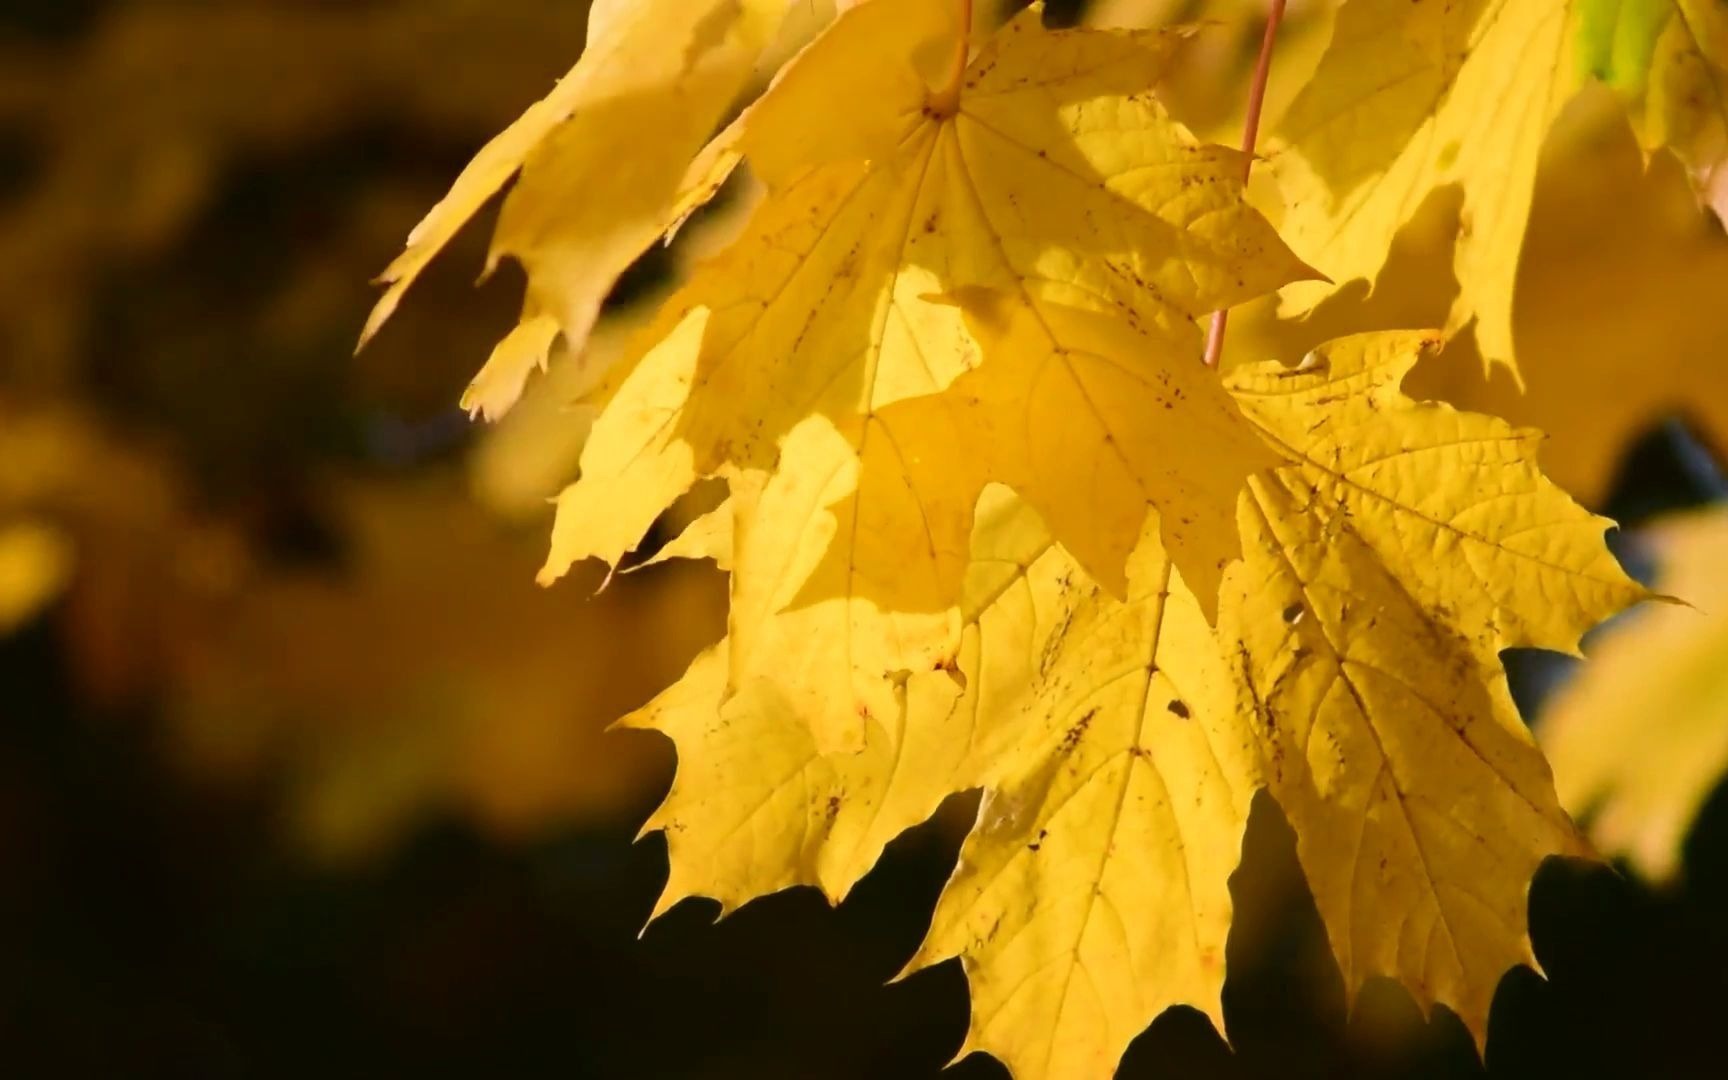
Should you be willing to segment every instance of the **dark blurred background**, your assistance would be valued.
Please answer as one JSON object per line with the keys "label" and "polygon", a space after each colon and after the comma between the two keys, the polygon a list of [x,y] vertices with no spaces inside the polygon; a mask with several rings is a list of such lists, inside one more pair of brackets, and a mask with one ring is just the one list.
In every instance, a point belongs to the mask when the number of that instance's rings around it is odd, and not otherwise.
{"label": "dark blurred background", "polygon": [[[547,524],[543,499],[570,477],[575,443],[554,409],[530,399],[499,429],[472,427],[453,403],[492,342],[512,324],[519,285],[507,275],[474,290],[486,225],[468,229],[377,343],[356,360],[351,346],[374,294],[366,285],[473,152],[548,87],[580,51],[584,4],[562,0],[0,0],[0,1056],[0,1075],[24,1077],[455,1075],[730,1078],[935,1076],[962,1041],[968,1002],[956,964],[884,987],[915,947],[965,826],[966,799],[901,841],[838,911],[804,889],[757,902],[716,926],[711,907],[689,902],[636,938],[666,871],[663,845],[631,838],[670,778],[671,750],[655,736],[600,730],[670,680],[723,626],[723,583],[695,567],[623,577],[595,599],[596,572],[543,592],[531,584]],[[1692,832],[1677,881],[1657,888],[1611,866],[1550,863],[1532,891],[1533,938],[1548,979],[1513,971],[1497,997],[1485,1067],[1491,1075],[1725,1076],[1720,1020],[1728,1001],[1728,796],[1716,795]],[[1445,1014],[1427,1022],[1392,985],[1372,985],[1350,1015],[1276,808],[1258,804],[1251,824],[1225,999],[1230,1045],[1189,1010],[1164,1015],[1130,1051],[1122,1076],[1475,1076],[1485,1071],[1461,1025]],[[1724,495],[1709,451],[1684,424],[1653,417],[1641,439],[1618,449],[1598,507],[1625,518],[1624,553],[1638,567],[1637,524]],[[657,255],[625,280],[597,347],[662,287],[678,253]],[[1568,666],[1546,657],[1513,658],[1521,700],[1532,712]],[[956,1079],[1005,1075],[978,1056],[950,1070]]]}

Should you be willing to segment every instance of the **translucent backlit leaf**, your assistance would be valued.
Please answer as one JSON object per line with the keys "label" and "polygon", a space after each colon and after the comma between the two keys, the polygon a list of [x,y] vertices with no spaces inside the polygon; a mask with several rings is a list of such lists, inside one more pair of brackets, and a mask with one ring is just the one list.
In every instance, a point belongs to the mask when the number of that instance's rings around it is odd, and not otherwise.
{"label": "translucent backlit leaf", "polygon": [[[729,663],[735,688],[772,665],[825,746],[857,743],[859,725],[889,710],[908,674],[952,666],[961,631],[950,610],[960,583],[973,504],[988,480],[1030,481],[1022,467],[979,468],[973,448],[986,426],[956,414],[952,395],[924,413],[909,409],[992,359],[982,354],[953,296],[989,289],[1022,303],[1076,308],[1082,350],[1106,331],[1105,312],[1127,324],[1104,350],[1114,361],[1144,364],[1135,400],[1148,406],[1212,385],[1196,373],[1164,373],[1198,353],[1197,316],[1305,272],[1241,198],[1240,154],[1198,144],[1145,92],[1172,48],[1168,33],[1044,30],[1035,9],[1012,21],[973,58],[950,108],[940,93],[959,40],[947,9],[901,0],[875,0],[852,9],[792,64],[740,123],[739,144],[771,190],[746,230],[669,301],[595,423],[578,481],[561,496],[546,582],[586,556],[618,562],[664,508],[703,475],[733,481],[737,556]],[[1182,473],[1134,443],[1140,475],[1117,479],[1101,500],[1126,487],[1139,491],[1099,542],[1098,573],[1117,583],[1148,503],[1171,502],[1171,540],[1179,562],[1210,583],[1235,549],[1223,508],[1259,451],[1245,435],[1236,451],[1220,446],[1215,465]],[[1004,358],[998,424],[1017,427],[1028,414],[1026,366]],[[1193,423],[1227,426],[1229,406],[1212,386]],[[847,124],[809,124],[859,92],[851,76],[869,81]],[[788,637],[768,629],[768,617],[790,606],[805,623]],[[1110,430],[1087,430],[1079,445],[1108,462]],[[860,64],[859,55],[904,59]]]}
{"label": "translucent backlit leaf", "polygon": [[1026,582],[1035,621],[1020,647],[1027,649],[1027,685],[1001,721],[1018,730],[1018,742],[984,769],[988,790],[912,969],[955,956],[962,958],[972,992],[972,1022],[962,1053],[987,1050],[1020,1078],[1109,1076],[1129,1042],[1168,1005],[1192,1004],[1223,1028],[1224,953],[1231,912],[1228,880],[1237,863],[1257,766],[1254,744],[1238,714],[1232,672],[1198,604],[1158,547],[1154,521],[1130,563],[1127,601],[1115,600],[1057,549],[1032,567]]}
{"label": "translucent backlit leaf", "polygon": [[1460,290],[1449,329],[1457,330],[1473,320],[1484,357],[1511,364],[1513,287],[1542,139],[1577,82],[1567,55],[1572,4],[1564,0],[1348,0],[1338,14],[1334,38],[1313,80],[1299,93],[1279,127],[1270,156],[1289,207],[1281,231],[1298,253],[1337,283],[1301,283],[1285,292],[1288,309],[1308,310],[1344,282],[1377,277],[1395,235],[1433,190],[1457,183],[1463,190],[1462,220],[1454,259]]}
{"label": "translucent backlit leaf", "polygon": [[1376,974],[1397,978],[1423,1005],[1443,1004],[1456,1011],[1480,1042],[1499,977],[1515,963],[1535,965],[1525,926],[1528,885],[1543,857],[1584,851],[1556,797],[1548,768],[1510,698],[1498,653],[1523,644],[1574,651],[1584,629],[1645,595],[1605,551],[1604,526],[1540,476],[1531,438],[1494,419],[1404,397],[1398,384],[1434,340],[1415,333],[1345,338],[1317,349],[1295,370],[1270,364],[1241,370],[1230,379],[1246,411],[1299,461],[1251,481],[1240,512],[1246,557],[1226,581],[1219,630],[1235,647],[1266,761],[1267,784],[1297,834],[1297,850],[1351,995]]}
{"label": "translucent backlit leaf", "polygon": [[1626,856],[1639,871],[1657,880],[1671,879],[1680,868],[1681,844],[1694,818],[1728,769],[1728,513],[1719,508],[1667,520],[1646,531],[1646,544],[1660,564],[1659,587],[1686,603],[1644,609],[1611,626],[1588,650],[1591,662],[1545,709],[1539,732],[1553,766],[1561,800],[1587,822],[1591,837],[1604,852]]}
{"label": "translucent backlit leaf", "polygon": [[1282,231],[1295,250],[1336,284],[1302,282],[1285,291],[1287,311],[1308,311],[1345,282],[1378,277],[1395,235],[1435,190],[1457,185],[1463,205],[1453,261],[1460,289],[1447,329],[1456,332],[1472,322],[1484,358],[1512,366],[1514,289],[1540,153],[1550,126],[1585,78],[1603,79],[1628,98],[1634,124],[1647,148],[1671,147],[1688,163],[1707,198],[1718,198],[1728,138],[1728,15],[1716,0],[1348,0],[1339,11],[1333,40],[1313,80],[1302,89],[1280,125],[1271,156],[1288,208]]}
{"label": "translucent backlit leaf", "polygon": [[680,211],[681,183],[692,160],[747,80],[785,13],[786,0],[643,0],[635,3],[594,4],[585,53],[555,89],[479,152],[442,200],[411,233],[407,248],[381,276],[389,287],[368,320],[361,344],[378,332],[419,274],[467,221],[514,176],[518,181],[503,205],[487,268],[506,255],[521,261],[529,276],[522,327],[505,339],[464,397],[464,407],[492,418],[510,409],[533,365],[544,367],[554,331],[561,332],[572,355],[580,355],[604,298],[622,271],[673,223]]}

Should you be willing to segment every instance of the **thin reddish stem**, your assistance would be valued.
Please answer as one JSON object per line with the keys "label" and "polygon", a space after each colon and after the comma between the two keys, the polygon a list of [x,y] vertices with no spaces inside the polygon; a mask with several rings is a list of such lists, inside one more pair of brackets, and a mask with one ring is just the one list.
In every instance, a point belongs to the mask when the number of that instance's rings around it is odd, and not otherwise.
{"label": "thin reddish stem", "polygon": [[[1242,139],[1244,184],[1248,180],[1257,141],[1258,130],[1276,37],[1286,6],[1286,0],[1271,0],[1266,26],[1250,89]],[[1225,310],[1219,310],[1213,315],[1203,360],[1207,366],[1216,368],[1220,361],[1229,313]]]}
{"label": "thin reddish stem", "polygon": [[938,116],[951,116],[957,111],[969,58],[970,36],[974,14],[974,0],[956,0],[959,19],[959,34],[947,84],[930,99],[931,108]]}

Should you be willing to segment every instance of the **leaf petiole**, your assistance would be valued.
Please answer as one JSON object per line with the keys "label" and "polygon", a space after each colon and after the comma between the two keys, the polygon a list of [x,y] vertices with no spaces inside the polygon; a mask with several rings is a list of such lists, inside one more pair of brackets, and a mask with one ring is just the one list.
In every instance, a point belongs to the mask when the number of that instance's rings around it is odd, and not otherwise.
{"label": "leaf petiole", "polygon": [[929,101],[929,107],[934,114],[941,117],[951,116],[957,111],[969,58],[971,28],[973,21],[973,0],[956,0],[959,20],[959,30],[948,81],[945,86],[934,94]]}
{"label": "leaf petiole", "polygon": [[[1257,134],[1277,32],[1285,12],[1286,0],[1271,0],[1265,29],[1250,89],[1242,142],[1244,184],[1248,180],[1257,140]],[[1228,310],[1218,310],[1213,316],[1204,353],[1204,362],[1208,367],[1217,368],[1220,360],[1227,324]]]}

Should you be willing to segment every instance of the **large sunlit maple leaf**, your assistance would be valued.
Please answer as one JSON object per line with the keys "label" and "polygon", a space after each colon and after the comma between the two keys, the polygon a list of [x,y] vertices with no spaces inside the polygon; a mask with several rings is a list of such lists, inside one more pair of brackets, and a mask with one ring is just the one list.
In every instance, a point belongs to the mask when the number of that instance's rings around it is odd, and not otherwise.
{"label": "large sunlit maple leaf", "polygon": [[1220,630],[1238,651],[1267,762],[1267,784],[1297,834],[1297,850],[1351,993],[1376,974],[1399,979],[1422,1004],[1445,1003],[1483,1040],[1494,989],[1508,966],[1534,963],[1526,931],[1527,885],[1543,857],[1583,851],[1554,793],[1550,772],[1508,694],[1498,652],[1517,645],[1576,652],[1582,632],[1645,595],[1609,555],[1602,536],[1609,522],[1585,511],[1543,477],[1534,462],[1537,436],[1490,417],[1405,397],[1398,385],[1434,340],[1417,334],[1378,334],[1342,339],[1314,351],[1295,370],[1267,364],[1237,371],[1229,382],[1247,413],[1298,461],[1252,481],[1241,508],[1245,555],[1224,589]]}
{"label": "large sunlit maple leaf", "polygon": [[726,697],[722,651],[700,657],[681,682],[622,723],[667,733],[679,747],[680,769],[671,791],[646,827],[665,831],[673,870],[654,915],[690,895],[712,896],[726,912],[753,897],[797,884],[814,884],[836,903],[901,831],[929,816],[947,794],[981,785],[990,791],[925,943],[907,970],[963,957],[976,1001],[969,1049],[995,1053],[1021,1076],[1105,1076],[1131,1038],[1169,1004],[1193,1003],[1220,1023],[1224,941],[1231,915],[1227,880],[1236,863],[1256,766],[1254,742],[1240,722],[1230,666],[1197,603],[1159,548],[1154,519],[1132,561],[1128,597],[1117,601],[1050,540],[1032,509],[1002,487],[990,487],[981,501],[962,611],[968,628],[957,666],[968,674],[962,689],[944,672],[909,678],[899,711],[870,729],[863,750],[822,752],[768,679]]}
{"label": "large sunlit maple leaf", "polygon": [[959,956],[972,989],[972,1020],[962,1052],[989,1051],[1020,1077],[1106,1077],[1133,1038],[1171,1004],[1194,1005],[1223,1029],[1224,952],[1232,912],[1228,880],[1237,864],[1257,769],[1255,746],[1237,709],[1230,666],[1193,594],[1160,549],[1153,520],[1130,562],[1127,598],[1117,601],[1057,548],[1032,565],[1023,586],[1030,615],[1016,637],[985,636],[985,646],[1019,651],[1018,693],[985,719],[1016,736],[979,770],[987,792],[911,970]]}
{"label": "large sunlit maple leaf", "polygon": [[[942,5],[872,0],[839,19],[747,114],[740,144],[772,195],[741,237],[672,298],[594,431],[580,481],[563,496],[548,577],[589,556],[614,562],[635,544],[658,511],[696,478],[725,468],[773,465],[778,441],[808,414],[865,422],[893,402],[939,391],[981,361],[957,307],[939,294],[987,287],[1118,316],[1159,337],[1198,341],[1191,320],[1218,306],[1260,293],[1304,272],[1260,217],[1240,202],[1240,154],[1196,143],[1147,93],[1172,48],[1172,35],[1152,32],[1045,31],[1034,9],[1012,22],[973,60],[951,114],[931,105],[958,40]],[[868,86],[844,81],[861,67],[858,57],[868,57]],[[844,102],[843,118],[815,123]]]}
{"label": "large sunlit maple leaf", "polygon": [[[679,779],[649,826],[666,830],[674,871],[657,913],[688,895],[716,896],[728,910],[758,894],[807,882],[838,901],[895,836],[961,788],[984,788],[979,817],[911,969],[959,956],[974,992],[969,1049],[997,1055],[1020,1077],[1106,1076],[1131,1039],[1168,1005],[1190,1004],[1219,1022],[1229,891],[1251,795],[1266,787],[1296,828],[1298,851],[1352,994],[1376,974],[1398,979],[1425,1005],[1448,1005],[1481,1040],[1493,991],[1509,966],[1535,963],[1525,928],[1528,884],[1543,858],[1586,851],[1557,800],[1547,767],[1509,698],[1498,652],[1516,644],[1573,650],[1583,629],[1644,595],[1605,551],[1602,519],[1590,515],[1539,475],[1532,432],[1402,395],[1398,384],[1437,339],[1430,334],[1378,334],[1336,341],[1293,369],[1270,363],[1238,370],[1228,384],[1250,420],[1287,461],[1254,477],[1238,500],[1246,550],[1227,577],[1216,631],[1159,545],[1156,518],[1148,518],[1120,599],[1049,538],[1031,505],[991,486],[979,511],[965,599],[949,613],[966,627],[953,670],[911,673],[899,683],[895,710],[871,722],[861,751],[823,749],[800,718],[801,702],[768,670],[727,694],[724,655],[711,652],[675,687],[626,723],[663,730],[678,744]],[[808,656],[840,648],[845,626],[800,623]]]}
{"label": "large sunlit maple leaf", "polygon": [[[990,478],[1050,487],[1072,482],[1061,469],[979,468],[974,451],[990,426],[1040,425],[1053,440],[1056,408],[1033,400],[1043,366],[1060,373],[1059,349],[1090,350],[1100,330],[1057,343],[1030,367],[994,335],[982,352],[955,297],[990,289],[1020,304],[1119,320],[1115,341],[1080,379],[1070,362],[1067,395],[1097,392],[1106,360],[1143,386],[1134,400],[1151,409],[1200,379],[1167,373],[1198,355],[1197,317],[1305,272],[1241,196],[1239,153],[1199,144],[1146,93],[1173,47],[1169,33],[1045,30],[1033,8],[991,39],[963,72],[952,104],[941,99],[962,41],[945,5],[876,0],[852,9],[797,59],[740,123],[737,145],[769,186],[768,198],[741,236],[669,301],[637,360],[626,363],[584,451],[581,479],[561,496],[546,580],[585,556],[617,562],[665,507],[703,476],[727,475],[734,485],[737,547],[729,667],[738,686],[761,664],[809,672],[801,709],[828,736],[855,741],[859,723],[889,711],[906,674],[950,665],[960,632],[953,613],[975,498]],[[1211,583],[1237,546],[1226,508],[1243,476],[1263,460],[1242,424],[1235,450],[1220,439],[1214,466],[1186,474],[1150,457],[1123,424],[1122,402],[1108,400],[1077,444],[1114,472],[1087,512],[1111,516],[1093,571],[1117,583],[1148,503],[1167,510],[1167,542],[1176,563]],[[913,413],[895,407],[951,388],[967,371],[1005,366],[991,381],[1001,416],[964,420],[947,407]],[[792,605],[810,622],[849,625],[847,655],[809,651],[832,635],[767,620]],[[1232,408],[1221,400],[1164,416],[1173,443],[1191,415],[1201,427]],[[1108,443],[1129,441],[1129,475]],[[1104,508],[1126,488],[1132,503]]]}

